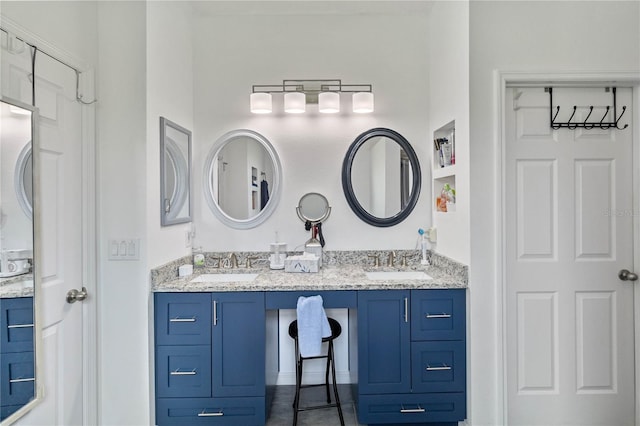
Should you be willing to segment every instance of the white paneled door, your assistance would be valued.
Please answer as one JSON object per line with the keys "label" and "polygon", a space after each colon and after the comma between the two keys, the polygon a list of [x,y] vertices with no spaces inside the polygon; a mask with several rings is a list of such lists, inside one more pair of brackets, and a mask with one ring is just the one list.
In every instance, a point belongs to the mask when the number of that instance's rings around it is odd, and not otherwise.
{"label": "white paneled door", "polygon": [[[84,286],[83,271],[86,250],[83,250],[83,227],[86,223],[83,217],[83,175],[82,160],[84,151],[82,133],[82,113],[80,104],[76,100],[76,76],[74,71],[40,52],[36,55],[35,104],[39,111],[39,149],[35,150],[33,163],[36,170],[36,215],[34,219],[38,224],[41,254],[36,264],[42,278],[41,299],[41,317],[44,382],[44,400],[16,424],[29,425],[83,425],[83,406],[85,396],[83,392],[83,303],[67,303],[66,294],[71,289],[80,289]],[[20,54],[2,51],[2,94],[32,104],[31,52],[28,47]]]}
{"label": "white paneled door", "polygon": [[[551,129],[549,95],[543,88],[508,88],[506,94],[505,225],[507,384],[507,419],[509,425],[633,425],[635,420],[634,307],[634,282],[620,280],[618,274],[621,269],[633,270],[633,199],[631,89],[617,88],[618,116],[623,104],[628,108],[619,124],[630,124],[627,129]],[[553,91],[554,106],[561,105],[557,121],[568,121],[576,104],[577,108],[571,122],[585,122],[590,106],[594,106],[589,122],[599,122],[606,113],[606,105],[613,106],[612,93],[602,88],[558,88]],[[603,121],[613,121],[612,110]]]}

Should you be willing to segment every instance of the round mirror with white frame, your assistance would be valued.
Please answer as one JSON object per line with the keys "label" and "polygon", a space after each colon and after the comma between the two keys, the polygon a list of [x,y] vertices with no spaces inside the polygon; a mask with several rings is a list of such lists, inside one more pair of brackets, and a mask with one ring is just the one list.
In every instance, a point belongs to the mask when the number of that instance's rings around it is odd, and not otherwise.
{"label": "round mirror with white frame", "polygon": [[214,215],[227,226],[237,229],[248,229],[253,228],[264,222],[274,211],[280,199],[282,180],[282,167],[277,153],[271,143],[262,135],[252,130],[238,129],[226,133],[215,142],[206,159],[203,176],[203,189],[206,202]]}
{"label": "round mirror with white frame", "polygon": [[31,140],[23,147],[17,159],[14,177],[14,181],[16,196],[19,204],[26,216],[30,219],[32,218],[33,202],[33,194],[32,163],[32,153]]}

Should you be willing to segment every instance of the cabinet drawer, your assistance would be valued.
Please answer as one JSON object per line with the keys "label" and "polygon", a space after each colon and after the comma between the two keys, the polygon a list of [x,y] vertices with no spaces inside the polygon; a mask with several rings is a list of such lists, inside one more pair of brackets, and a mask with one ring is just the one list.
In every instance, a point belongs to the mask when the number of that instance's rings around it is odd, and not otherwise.
{"label": "cabinet drawer", "polygon": [[158,426],[171,425],[226,425],[249,426],[263,426],[265,422],[265,397],[248,397],[246,398],[157,398],[157,415],[156,422]]}
{"label": "cabinet drawer", "polygon": [[157,345],[209,345],[211,341],[212,301],[210,293],[155,293],[155,333]]}
{"label": "cabinet drawer", "polygon": [[412,392],[464,392],[466,385],[466,363],[465,344],[461,341],[441,341],[437,342],[412,342]]}
{"label": "cabinet drawer", "polygon": [[466,306],[464,289],[446,289],[444,290],[412,290],[411,295],[411,340],[415,341],[428,340],[464,340],[466,331],[465,316]]}
{"label": "cabinet drawer", "polygon": [[361,395],[358,405],[358,421],[362,424],[394,424],[436,422],[455,422],[464,420],[466,416],[466,403],[464,393],[427,394],[401,394],[379,395]]}
{"label": "cabinet drawer", "polygon": [[0,299],[0,352],[4,353],[11,352],[16,352],[33,351],[33,325],[34,321],[33,314],[33,298],[29,297],[22,298]]}
{"label": "cabinet drawer", "polygon": [[21,405],[33,399],[35,386],[34,357],[34,352],[21,352],[19,353],[3,353],[0,357],[0,392],[2,405]]}
{"label": "cabinet drawer", "polygon": [[156,354],[156,389],[158,397],[212,397],[211,382],[212,375],[211,366],[211,347],[206,345],[198,346],[158,346]]}

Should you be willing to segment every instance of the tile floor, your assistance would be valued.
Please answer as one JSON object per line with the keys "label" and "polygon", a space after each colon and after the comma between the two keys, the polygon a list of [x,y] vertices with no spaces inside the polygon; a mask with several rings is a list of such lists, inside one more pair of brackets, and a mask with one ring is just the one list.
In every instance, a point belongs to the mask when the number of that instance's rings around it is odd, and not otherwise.
{"label": "tile floor", "polygon": [[[277,386],[269,417],[266,422],[266,426],[288,426],[292,425],[293,419],[293,410],[292,405],[295,393],[295,386]],[[336,408],[321,409],[301,412],[298,415],[298,426],[331,426],[340,425],[338,413]],[[358,422],[352,397],[350,385],[339,385],[338,390],[345,422],[345,426],[361,426]],[[326,395],[323,387],[314,387],[301,390],[301,405],[321,405],[326,403]]]}

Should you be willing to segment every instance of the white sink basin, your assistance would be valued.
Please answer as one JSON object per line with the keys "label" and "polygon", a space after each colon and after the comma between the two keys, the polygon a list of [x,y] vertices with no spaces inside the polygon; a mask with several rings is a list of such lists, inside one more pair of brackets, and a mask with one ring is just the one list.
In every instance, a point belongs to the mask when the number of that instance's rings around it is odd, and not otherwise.
{"label": "white sink basin", "polygon": [[369,280],[380,280],[384,281],[389,280],[429,280],[433,278],[426,273],[419,271],[377,271],[375,272],[366,272],[366,275]]}
{"label": "white sink basin", "polygon": [[224,273],[220,274],[204,274],[200,275],[192,280],[190,282],[212,282],[216,283],[237,282],[246,282],[253,281],[260,274],[256,273]]}

